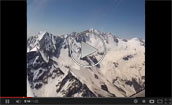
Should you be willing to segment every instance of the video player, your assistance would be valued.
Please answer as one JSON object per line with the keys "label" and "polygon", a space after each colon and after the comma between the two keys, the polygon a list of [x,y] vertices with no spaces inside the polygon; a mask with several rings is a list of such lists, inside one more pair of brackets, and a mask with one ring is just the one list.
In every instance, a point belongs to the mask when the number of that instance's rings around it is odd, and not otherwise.
{"label": "video player", "polygon": [[37,104],[44,105],[55,104],[53,105],[73,104],[84,105],[82,104],[95,105],[115,105],[127,104],[130,105],[151,105],[165,105],[163,104],[171,105],[171,31],[171,19],[170,0],[163,1],[139,0],[13,0],[1,0],[1,17],[0,54],[0,102],[2,105],[11,104],[28,104],[33,105]]}

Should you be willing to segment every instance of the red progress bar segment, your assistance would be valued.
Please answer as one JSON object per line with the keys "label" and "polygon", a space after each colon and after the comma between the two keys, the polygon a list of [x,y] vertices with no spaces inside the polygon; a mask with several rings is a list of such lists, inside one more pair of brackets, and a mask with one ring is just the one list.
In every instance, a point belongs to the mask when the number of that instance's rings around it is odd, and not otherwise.
{"label": "red progress bar segment", "polygon": [[1,98],[33,98],[31,97],[0,97]]}

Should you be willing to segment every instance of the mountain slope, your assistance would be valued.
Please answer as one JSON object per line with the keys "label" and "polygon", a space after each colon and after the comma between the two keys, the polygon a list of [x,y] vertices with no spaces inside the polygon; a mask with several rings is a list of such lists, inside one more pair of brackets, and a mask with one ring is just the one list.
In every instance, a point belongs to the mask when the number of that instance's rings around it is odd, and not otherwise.
{"label": "mountain slope", "polygon": [[[41,32],[34,36],[29,37],[27,41],[27,72],[29,84],[34,96],[39,97],[128,97],[133,94],[145,88],[145,50],[144,41],[137,38],[134,38],[126,40],[118,38],[111,33],[107,33],[101,32],[95,29],[90,29],[85,31],[77,33],[78,32],[74,32],[70,34],[58,36],[55,36],[50,33],[46,32]],[[102,47],[96,39],[95,35],[99,35],[103,40],[106,46],[107,50],[106,56],[100,64],[94,67],[88,68],[81,67],[74,62],[71,58],[69,51],[69,43],[73,38],[76,45],[76,49],[80,48],[79,47],[79,42],[83,41],[92,45],[96,45],[99,49]],[[97,62],[98,57],[88,57],[87,60],[83,58],[83,62],[88,63],[93,62]]]}

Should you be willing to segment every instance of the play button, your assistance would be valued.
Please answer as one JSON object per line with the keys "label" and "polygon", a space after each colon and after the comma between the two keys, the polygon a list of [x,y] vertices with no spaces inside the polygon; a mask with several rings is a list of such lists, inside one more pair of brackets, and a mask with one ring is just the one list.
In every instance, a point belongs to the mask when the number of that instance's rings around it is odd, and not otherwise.
{"label": "play button", "polygon": [[81,33],[77,34],[78,35],[68,37],[69,51],[69,55],[74,62],[80,66],[85,67],[94,67],[92,66],[100,67],[100,63],[103,59],[106,53],[106,49],[105,44],[103,39],[102,41],[103,37],[102,39],[103,36],[99,36],[98,34],[86,33]]}
{"label": "play button", "polygon": [[98,50],[97,49],[90,45],[84,42],[81,42],[81,58],[85,58],[84,57],[94,53]]}

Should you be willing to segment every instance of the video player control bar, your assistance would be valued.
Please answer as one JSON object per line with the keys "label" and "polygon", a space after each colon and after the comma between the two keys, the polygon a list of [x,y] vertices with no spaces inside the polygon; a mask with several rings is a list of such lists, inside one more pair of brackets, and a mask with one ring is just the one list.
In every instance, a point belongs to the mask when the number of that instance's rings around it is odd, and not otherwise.
{"label": "video player control bar", "polygon": [[79,105],[86,104],[92,105],[91,104],[97,105],[96,104],[98,105],[102,104],[100,105],[106,104],[106,105],[125,104],[133,104],[131,105],[137,104],[135,105],[142,104],[147,105],[147,104],[151,105],[149,104],[156,105],[154,104],[163,105],[171,105],[171,98],[2,98],[0,99],[0,103],[1,105],[20,104],[31,104],[29,105],[36,104],[40,104],[42,105],[55,104],[57,105],[70,104],[68,105],[73,104]]}

